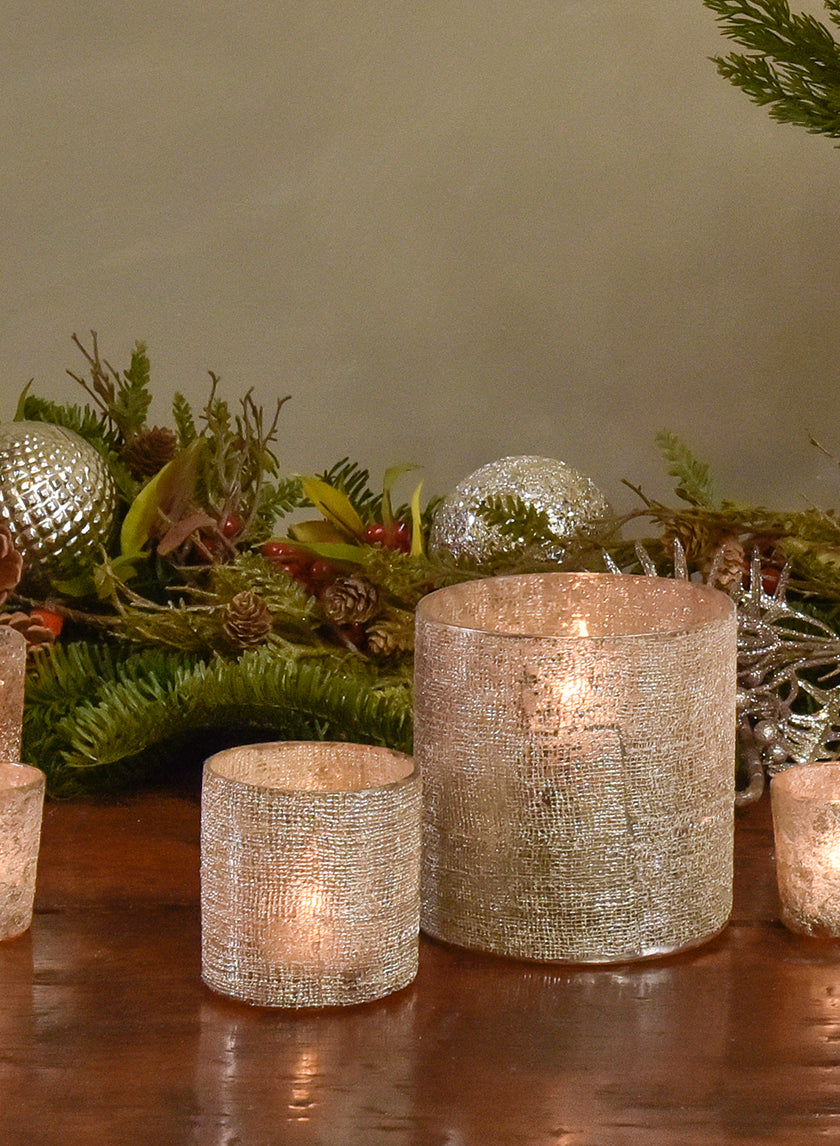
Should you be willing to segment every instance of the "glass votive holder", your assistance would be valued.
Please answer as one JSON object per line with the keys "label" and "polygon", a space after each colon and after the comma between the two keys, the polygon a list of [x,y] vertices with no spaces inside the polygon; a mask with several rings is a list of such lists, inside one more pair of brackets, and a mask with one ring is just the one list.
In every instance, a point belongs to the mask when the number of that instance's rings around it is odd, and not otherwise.
{"label": "glass votive holder", "polygon": [[732,906],[737,625],[733,601],[721,592],[683,581],[626,575],[547,573],[469,581],[433,592],[417,605],[414,750],[425,788],[422,884],[422,930],[446,942],[520,958],[567,962],[614,962],[665,954],[706,941],[726,925]]}
{"label": "glass votive holder", "polygon": [[27,644],[24,635],[6,625],[0,627],[0,759],[14,762],[20,759],[21,747]]}
{"label": "glass votive holder", "polygon": [[348,743],[282,742],[237,747],[216,754],[205,762],[202,788],[201,871],[202,976],[207,986],[223,994],[262,1006],[299,1007],[350,1005],[376,999],[407,986],[416,976],[418,962],[421,807],[420,779],[411,757],[387,748]]}
{"label": "glass votive holder", "polygon": [[774,833],[777,878],[782,922],[793,931],[807,935],[840,937],[840,761],[825,761],[792,766],[772,777],[770,788]]}
{"label": "glass votive holder", "polygon": [[23,933],[30,927],[32,919],[45,787],[45,774],[40,770],[27,764],[0,760],[0,940],[11,939]]}

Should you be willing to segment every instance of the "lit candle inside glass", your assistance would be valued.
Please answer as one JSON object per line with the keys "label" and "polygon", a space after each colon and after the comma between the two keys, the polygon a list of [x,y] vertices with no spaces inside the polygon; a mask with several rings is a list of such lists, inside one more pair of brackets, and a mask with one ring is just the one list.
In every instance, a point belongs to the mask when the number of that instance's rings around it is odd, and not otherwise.
{"label": "lit candle inside glass", "polygon": [[829,761],[792,767],[774,777],[771,784],[777,876],[782,922],[790,929],[800,933],[833,937],[840,936],[840,761]]}
{"label": "lit candle inside glass", "polygon": [[335,959],[335,931],[332,919],[334,904],[325,885],[316,881],[293,880],[285,889],[267,895],[263,913],[265,924],[263,948],[267,961],[271,964],[294,964],[308,967],[327,966]]}

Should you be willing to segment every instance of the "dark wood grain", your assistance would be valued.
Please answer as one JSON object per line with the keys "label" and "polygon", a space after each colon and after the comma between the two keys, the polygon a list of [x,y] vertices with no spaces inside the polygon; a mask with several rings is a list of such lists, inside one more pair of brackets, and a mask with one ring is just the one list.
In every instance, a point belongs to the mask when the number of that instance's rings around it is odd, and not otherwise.
{"label": "dark wood grain", "polygon": [[692,1146],[840,1142],[840,944],[791,936],[777,921],[768,810],[764,804],[738,817],[736,904],[731,924],[719,938],[692,952],[656,962],[608,968],[574,968],[525,964],[473,954],[423,940],[419,977],[412,987],[388,999],[354,1009],[300,1013],[254,1009],[214,995],[200,981],[198,889],[199,815],[195,800],[154,793],[119,804],[50,805],[46,808],[35,919],[30,934],[0,946],[0,1092],[3,1114],[2,1142],[93,1146],[141,1143],[222,1146]]}

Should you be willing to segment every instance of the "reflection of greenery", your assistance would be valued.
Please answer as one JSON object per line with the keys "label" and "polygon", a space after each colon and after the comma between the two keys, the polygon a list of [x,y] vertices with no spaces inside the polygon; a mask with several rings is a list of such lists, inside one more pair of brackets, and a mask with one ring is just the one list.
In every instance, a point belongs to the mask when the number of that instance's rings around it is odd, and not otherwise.
{"label": "reflection of greenery", "polygon": [[[791,12],[787,0],[702,0],[716,14],[724,34],[749,51],[745,54],[735,52],[715,59],[720,73],[758,104],[769,108],[770,115],[779,122],[797,125],[812,133],[840,139],[840,45],[829,28],[811,15]],[[824,0],[829,19],[840,27],[840,0]]]}

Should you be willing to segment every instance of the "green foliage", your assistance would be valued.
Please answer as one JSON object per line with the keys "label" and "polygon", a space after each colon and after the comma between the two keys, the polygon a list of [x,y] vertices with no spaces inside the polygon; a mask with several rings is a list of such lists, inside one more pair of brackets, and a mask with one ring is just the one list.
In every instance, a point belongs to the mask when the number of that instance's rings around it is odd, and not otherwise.
{"label": "green foliage", "polygon": [[273,483],[263,483],[260,489],[255,510],[255,521],[252,541],[256,543],[270,536],[275,522],[306,504],[299,477],[292,477]]}
{"label": "green foliage", "polygon": [[320,479],[345,495],[364,522],[374,522],[380,520],[382,515],[382,494],[373,492],[370,488],[370,472],[345,456],[328,470],[318,475]]}
{"label": "green foliage", "polygon": [[668,474],[677,479],[676,495],[691,505],[711,508],[714,504],[710,474],[708,465],[700,463],[692,454],[677,435],[663,430],[656,434],[655,441],[661,455],[668,465]]}
{"label": "green foliage", "polygon": [[138,341],[133,349],[129,368],[123,374],[110,405],[110,413],[113,420],[120,428],[126,439],[144,429],[151,400],[150,383],[150,365],[146,350],[145,343]]}
{"label": "green foliage", "polygon": [[[786,0],[704,0],[705,5],[715,13],[724,34],[746,48],[750,54],[734,53],[715,59],[719,72],[757,104],[768,107],[770,115],[779,122],[797,125],[812,133],[840,139],[840,45],[828,27],[809,14],[792,13]],[[840,26],[840,0],[824,0],[830,20]]]}
{"label": "green foliage", "polygon": [[176,392],[173,398],[172,408],[173,418],[178,436],[180,448],[185,448],[196,438],[197,432],[193,414],[190,404],[180,392]]}
{"label": "green foliage", "polygon": [[562,543],[552,526],[548,513],[532,504],[526,503],[516,494],[496,494],[485,499],[478,508],[478,512],[488,524],[498,530],[500,534],[513,540],[521,540],[524,546],[546,549],[555,549]]}
{"label": "green foliage", "polygon": [[235,663],[217,658],[204,661],[174,653],[144,650],[128,656],[100,646],[78,645],[54,650],[42,659],[28,686],[25,738],[27,756],[43,761],[52,795],[69,797],[145,779],[164,757],[167,743],[182,747],[199,733],[214,730],[229,739],[232,731],[262,734],[263,738],[333,739],[380,744],[411,751],[411,690],[408,672],[383,678],[361,658],[332,653],[319,656],[285,656],[270,648],[246,653]]}

